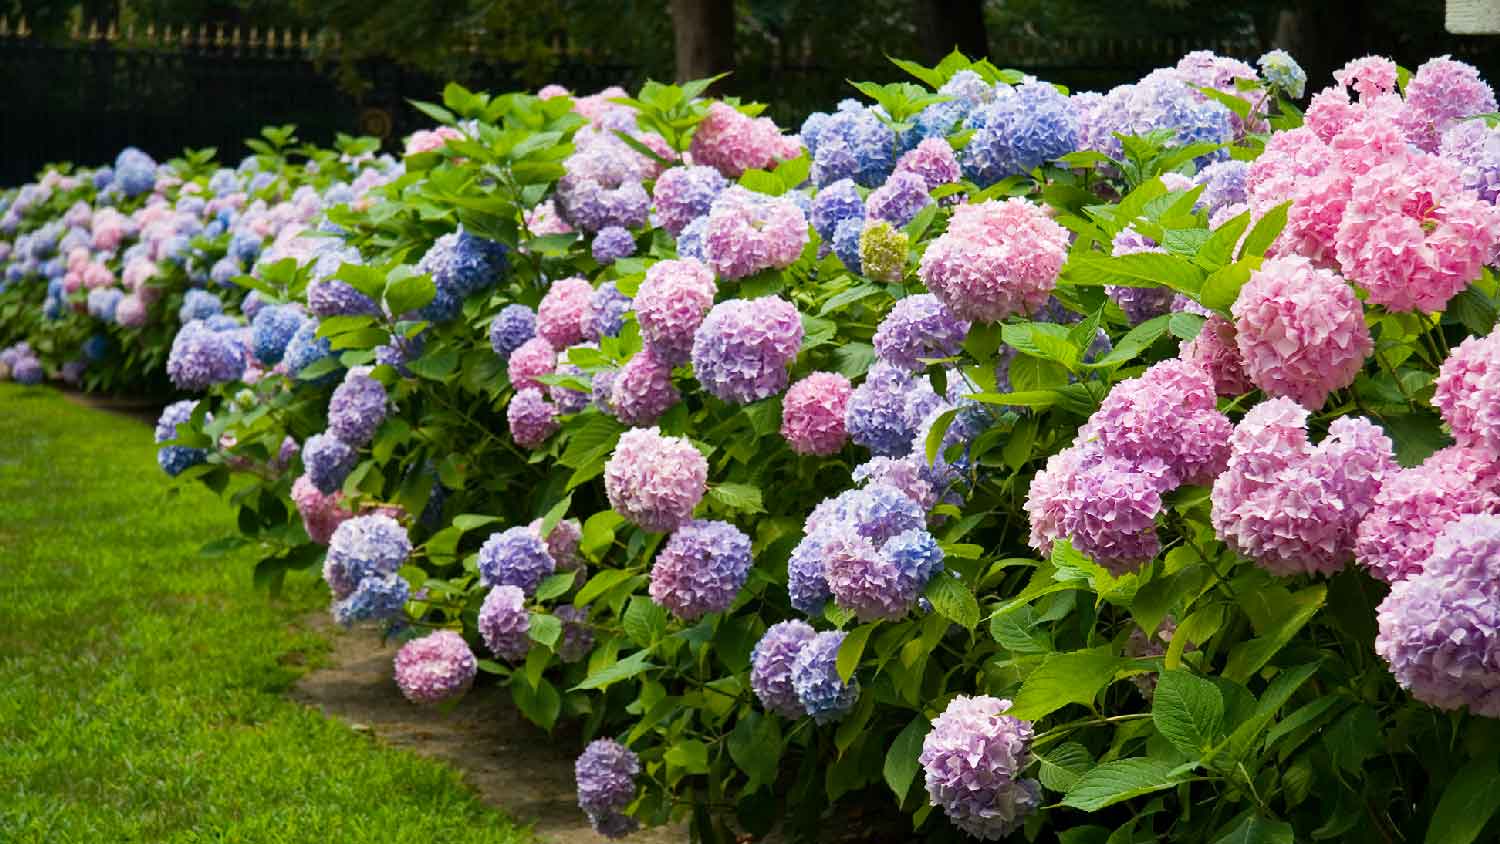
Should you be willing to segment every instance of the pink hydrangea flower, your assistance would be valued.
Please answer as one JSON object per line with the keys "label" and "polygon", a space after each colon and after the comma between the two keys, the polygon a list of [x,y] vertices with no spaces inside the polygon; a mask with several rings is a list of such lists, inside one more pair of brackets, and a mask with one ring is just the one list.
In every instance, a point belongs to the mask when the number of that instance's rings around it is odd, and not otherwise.
{"label": "pink hydrangea flower", "polygon": [[801,208],[790,197],[773,197],[757,194],[736,185],[725,190],[714,202],[709,214],[703,244],[705,262],[721,277],[727,280],[739,279],[762,270],[786,268],[798,259],[809,240],[807,219]]}
{"label": "pink hydrangea flower", "polygon": [[1390,584],[1420,573],[1438,537],[1447,526],[1465,515],[1500,513],[1500,457],[1481,449],[1454,446],[1437,451],[1419,466],[1401,470],[1384,480],[1373,509],[1360,525],[1356,545],[1357,560],[1376,577]]}
{"label": "pink hydrangea flower", "polygon": [[465,136],[458,129],[448,126],[440,126],[430,130],[418,130],[409,137],[405,146],[404,155],[409,156],[442,149],[449,140],[461,140]]}
{"label": "pink hydrangea flower", "polygon": [[779,161],[797,157],[801,151],[800,141],[794,136],[784,136],[770,117],[751,118],[725,103],[715,102],[710,107],[707,115],[694,132],[690,152],[696,164],[715,167],[728,179],[737,179],[748,169],[773,169]]}
{"label": "pink hydrangea flower", "polygon": [[1031,521],[1030,544],[1043,554],[1049,554],[1055,541],[1068,538],[1075,548],[1116,575],[1127,573],[1153,558],[1161,548],[1155,529],[1155,518],[1162,509],[1161,493],[1173,485],[1166,478],[1165,467],[1159,463],[1139,468],[1123,460],[1106,455],[1097,443],[1086,441],[1087,429],[1073,445],[1050,458],[1044,469],[1034,477],[1025,506]]}
{"label": "pink hydrangea flower", "polygon": [[541,337],[532,337],[513,352],[508,360],[508,376],[513,387],[518,391],[530,388],[540,390],[543,386],[535,377],[554,372],[557,364],[557,354],[553,346]]}
{"label": "pink hydrangea flower", "polygon": [[847,438],[844,413],[853,390],[849,380],[841,374],[830,372],[814,372],[792,385],[783,398],[783,412],[781,432],[793,451],[806,455],[831,455],[841,450]]}
{"label": "pink hydrangea flower", "polygon": [[666,532],[674,530],[690,518],[693,510],[706,492],[708,461],[687,438],[663,436],[657,427],[632,429],[623,433],[605,467],[605,487],[612,508],[629,521],[649,531]]}
{"label": "pink hydrangea flower", "polygon": [[1217,410],[1214,384],[1204,369],[1184,360],[1166,360],[1154,365],[1139,377],[1117,383],[1098,409],[1090,418],[1087,429],[1109,455],[1141,468],[1159,463],[1167,474],[1168,486],[1209,483],[1225,466],[1229,456],[1230,419]]}
{"label": "pink hydrangea flower", "polygon": [[1432,402],[1449,426],[1459,445],[1484,449],[1494,454],[1500,454],[1500,328],[1483,337],[1469,337],[1460,344],[1441,365]]}
{"label": "pink hydrangea flower", "polygon": [[1334,78],[1341,87],[1354,89],[1362,99],[1395,91],[1398,77],[1397,65],[1391,59],[1379,56],[1367,56],[1362,58],[1351,60],[1341,70],[1333,72]]}
{"label": "pink hydrangea flower", "polygon": [[958,206],[945,233],[931,244],[922,259],[919,274],[926,285],[956,317],[971,321],[994,322],[1016,313],[1029,314],[1043,306],[1054,287],[1069,245],[1069,233],[1045,214],[1038,206],[1019,198]]}
{"label": "pink hydrangea flower", "polygon": [[439,630],[425,637],[407,642],[400,650],[395,658],[395,679],[404,696],[414,704],[435,704],[461,696],[470,688],[477,673],[477,661],[462,636],[451,630]]}
{"label": "pink hydrangea flower", "polygon": [[961,178],[961,169],[951,145],[943,138],[934,137],[924,139],[914,148],[904,153],[897,162],[893,173],[913,173],[921,178],[929,192],[941,185],[955,183]]}
{"label": "pink hydrangea flower", "polygon": [[1231,310],[1235,318],[1236,342],[1249,379],[1270,396],[1290,396],[1310,408],[1320,408],[1331,391],[1351,385],[1373,347],[1361,306],[1350,287],[1336,273],[1315,267],[1305,257],[1269,258],[1248,279]]}
{"label": "pink hydrangea flower", "polygon": [[1241,395],[1254,388],[1247,374],[1236,343],[1234,325],[1224,317],[1214,314],[1207,318],[1198,336],[1181,347],[1180,357],[1202,368],[1212,380],[1216,394],[1225,397],[1232,397]]}
{"label": "pink hydrangea flower", "polygon": [[578,276],[554,282],[549,288],[537,308],[536,334],[543,338],[555,349],[562,349],[582,342],[586,339],[582,327],[584,314],[589,312],[594,289],[588,281]]}
{"label": "pink hydrangea flower", "polygon": [[643,342],[655,352],[660,359],[674,365],[686,362],[691,353],[694,334],[713,304],[716,288],[713,272],[701,262],[691,259],[660,261],[649,268],[633,302]]}
{"label": "pink hydrangea flower", "polygon": [[1307,409],[1286,398],[1273,398],[1254,407],[1234,430],[1228,469],[1214,482],[1212,522],[1219,538],[1275,575],[1334,574],[1354,558],[1356,532],[1361,522],[1373,508],[1383,480],[1397,471],[1390,440],[1374,424],[1363,418],[1343,417],[1334,420],[1324,441],[1314,447],[1307,441]]}
{"label": "pink hydrangea flower", "polygon": [[665,412],[680,401],[680,394],[671,379],[672,366],[657,355],[652,347],[644,347],[619,369],[610,385],[610,403],[617,418],[629,426],[652,426]]}

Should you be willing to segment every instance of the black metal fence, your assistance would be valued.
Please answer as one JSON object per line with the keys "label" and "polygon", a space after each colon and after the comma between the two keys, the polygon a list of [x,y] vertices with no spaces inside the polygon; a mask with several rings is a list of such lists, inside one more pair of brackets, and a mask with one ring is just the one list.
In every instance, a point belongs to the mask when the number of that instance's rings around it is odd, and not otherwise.
{"label": "black metal fence", "polygon": [[[30,180],[44,163],[62,161],[91,165],[107,162],[125,145],[136,145],[162,160],[188,147],[217,147],[222,160],[233,161],[246,152],[242,142],[267,124],[296,123],[302,138],[325,144],[338,132],[373,134],[392,141],[430,121],[407,105],[407,99],[437,99],[444,82],[386,62],[360,68],[371,93],[359,97],[341,89],[311,56],[337,48],[326,34],[214,27],[76,31],[63,43],[46,43],[0,18],[0,186]],[[1255,56],[1259,47],[1249,39],[1197,43],[1170,39],[1000,39],[992,44],[991,61],[1080,89],[1102,89],[1138,78],[1153,68],[1171,64],[1190,49],[1212,49],[1224,55]],[[725,83],[725,92],[771,104],[771,115],[794,129],[811,110],[826,109],[854,92],[847,86],[848,68],[812,67],[780,68],[745,66]],[[641,69],[561,57],[549,78],[576,91],[591,92],[614,83],[632,88],[644,80]],[[521,67],[475,63],[458,81],[476,90],[502,91],[528,87]],[[899,72],[887,66],[870,74],[893,79]]]}

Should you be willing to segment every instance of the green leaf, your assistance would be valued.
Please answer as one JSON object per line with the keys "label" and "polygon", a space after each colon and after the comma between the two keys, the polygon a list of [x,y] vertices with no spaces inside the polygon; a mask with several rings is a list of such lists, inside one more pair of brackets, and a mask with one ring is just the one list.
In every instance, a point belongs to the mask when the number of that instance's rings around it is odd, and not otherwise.
{"label": "green leaf", "polygon": [[542,614],[532,614],[528,633],[531,639],[549,648],[554,648],[562,634],[563,626],[562,621],[554,616]]}
{"label": "green leaf", "polygon": [[1229,740],[1230,751],[1236,759],[1251,750],[1253,744],[1272,722],[1276,714],[1302,685],[1316,673],[1319,664],[1315,662],[1284,670],[1273,680],[1262,695],[1252,716],[1233,731]]}
{"label": "green leaf", "polygon": [[1205,280],[1199,296],[1199,301],[1206,307],[1226,312],[1237,299],[1241,288],[1249,279],[1252,272],[1258,269],[1263,259],[1251,256],[1243,258],[1214,272]]}
{"label": "green leaf", "polygon": [[878,623],[868,623],[860,626],[849,632],[845,637],[839,649],[836,660],[836,670],[841,680],[846,683],[852,677],[860,662],[869,637],[876,627]]}
{"label": "green leaf", "polygon": [[574,597],[574,606],[583,607],[605,593],[635,576],[631,572],[618,569],[604,569],[589,577],[587,582]]}
{"label": "green leaf", "polygon": [[385,291],[385,301],[390,313],[398,315],[419,309],[431,302],[436,292],[435,286],[429,276],[423,274],[402,278],[389,284]]}
{"label": "green leaf", "polygon": [[543,579],[537,588],[535,596],[537,601],[547,601],[561,596],[571,589],[578,571],[567,571],[551,575]]}
{"label": "green leaf", "polygon": [[544,516],[540,528],[540,534],[544,539],[549,535],[566,513],[571,504],[572,495],[567,495],[553,505]]}
{"label": "green leaf", "polygon": [[415,374],[427,379],[440,381],[446,379],[456,370],[459,360],[459,355],[456,349],[449,347],[440,347],[408,363],[408,368]]}
{"label": "green leaf", "polygon": [[1317,612],[1325,604],[1327,588],[1323,583],[1304,588],[1292,596],[1292,613],[1264,635],[1238,644],[1230,652],[1223,676],[1236,683],[1244,683],[1276,655]]}
{"label": "green leaf", "polygon": [[1250,810],[1222,836],[1214,840],[1214,844],[1294,844],[1293,828],[1289,823],[1263,817]]}
{"label": "green leaf", "polygon": [[1486,336],[1493,330],[1497,320],[1497,307],[1493,301],[1473,284],[1449,301],[1446,313],[1456,319],[1475,336]]}
{"label": "green leaf", "polygon": [[930,721],[919,713],[896,737],[887,751],[883,767],[884,780],[896,796],[898,803],[904,800],[920,767],[919,759],[924,738],[930,729]]}
{"label": "green leaf", "polygon": [[761,488],[752,485],[740,483],[725,483],[712,486],[708,492],[709,498],[728,510],[748,513],[764,513]]}
{"label": "green leaf", "polygon": [[529,720],[547,730],[552,728],[561,709],[561,697],[556,688],[548,681],[542,678],[534,689],[525,682],[512,682],[510,686],[513,699],[517,707]]}
{"label": "green leaf", "polygon": [[656,666],[649,662],[649,651],[641,650],[597,672],[592,673],[582,682],[572,687],[573,691],[605,688],[614,683],[637,675]]}
{"label": "green leaf", "polygon": [[780,727],[777,718],[752,711],[741,717],[728,738],[727,745],[731,759],[746,773],[750,780],[746,787],[746,791],[754,791],[763,785],[775,783],[777,777],[783,744]]}
{"label": "green leaf", "polygon": [[678,767],[690,774],[708,774],[708,747],[704,742],[694,739],[681,740],[668,749],[664,755],[665,761],[670,765]]}
{"label": "green leaf", "polygon": [[1274,207],[1257,221],[1246,238],[1241,252],[1242,256],[1262,257],[1285,227],[1291,202],[1288,201]]}
{"label": "green leaf", "polygon": [[1094,760],[1086,747],[1076,742],[1068,742],[1033,753],[1038,762],[1038,777],[1045,787],[1053,791],[1066,792],[1076,783],[1079,778],[1093,766]]}
{"label": "green leaf", "polygon": [[924,591],[925,595],[939,614],[969,630],[973,630],[979,621],[979,608],[976,598],[963,581],[945,572],[939,572],[930,579]]}
{"label": "green leaf", "polygon": [[1141,757],[1136,757],[1107,762],[1084,773],[1067,792],[1061,804],[1087,812],[1093,812],[1132,798],[1174,786],[1185,780],[1191,769],[1184,770],[1170,762]]}
{"label": "green leaf", "polygon": [[1479,835],[1500,806],[1500,768],[1494,756],[1487,754],[1473,760],[1463,767],[1446,786],[1431,819],[1425,840],[1426,844],[1468,844],[1477,840]]}
{"label": "green leaf", "polygon": [[656,642],[666,628],[667,620],[667,611],[648,597],[640,595],[633,595],[630,600],[629,604],[621,620],[621,626],[632,641],[643,648],[648,648]]}
{"label": "green leaf", "polygon": [[1094,368],[1112,368],[1131,360],[1146,350],[1169,329],[1171,316],[1167,314],[1153,318],[1134,327],[1118,342],[1110,353],[1092,364],[1083,365]]}
{"label": "green leaf", "polygon": [[1222,695],[1212,682],[1181,670],[1163,671],[1159,676],[1152,708],[1152,719],[1159,733],[1190,758],[1208,751],[1217,739],[1223,726],[1224,706]]}
{"label": "green leaf", "polygon": [[868,283],[860,283],[829,298],[823,305],[819,311],[819,316],[825,316],[830,313],[840,310],[847,306],[870,296],[882,293],[883,289],[876,285]]}
{"label": "green leaf", "polygon": [[1022,719],[1035,721],[1069,704],[1092,704],[1097,694],[1109,684],[1124,661],[1106,647],[1049,655],[1042,664],[1027,677],[1015,699],[1013,708],[1009,714]]}

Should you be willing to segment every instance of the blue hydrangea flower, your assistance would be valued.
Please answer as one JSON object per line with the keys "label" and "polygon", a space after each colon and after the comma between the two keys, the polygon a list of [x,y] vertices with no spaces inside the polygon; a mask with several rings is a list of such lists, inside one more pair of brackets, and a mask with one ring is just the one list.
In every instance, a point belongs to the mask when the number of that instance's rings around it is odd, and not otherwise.
{"label": "blue hydrangea flower", "polygon": [[877,362],[867,374],[864,382],[855,389],[846,408],[846,426],[853,442],[864,446],[877,456],[901,457],[910,452],[913,438],[920,423],[941,400],[933,391],[925,378],[913,378],[901,370],[883,362]]}
{"label": "blue hydrangea flower", "polygon": [[262,237],[254,232],[247,229],[241,229],[232,235],[227,251],[227,255],[234,258],[243,264],[252,264],[260,254],[262,247]]}
{"label": "blue hydrangea flower", "polygon": [[833,240],[838,225],[848,219],[862,219],[865,215],[865,205],[857,187],[851,179],[841,179],[821,189],[813,199],[809,216],[810,222],[820,238],[826,242]]}
{"label": "blue hydrangea flower", "polygon": [[[188,468],[205,462],[209,452],[205,449],[176,445],[159,447],[157,455],[158,464],[167,475],[175,477]],[[164,409],[155,426],[154,437],[156,444],[164,443],[178,438],[178,426],[189,421],[197,405],[197,400],[183,400],[172,404]]]}
{"label": "blue hydrangea flower", "polygon": [[360,446],[369,442],[387,414],[387,395],[384,387],[380,382],[366,374],[352,370],[333,392],[328,409],[328,431],[344,442],[354,446]]}
{"label": "blue hydrangea flower", "polygon": [[516,526],[490,536],[481,548],[478,555],[478,565],[481,583],[486,586],[514,585],[530,597],[541,581],[555,571],[556,564],[540,534],[526,526]]}
{"label": "blue hydrangea flower", "polygon": [[836,721],[849,712],[858,700],[860,688],[857,678],[851,677],[847,685],[839,676],[836,669],[836,657],[846,635],[842,630],[820,633],[802,647],[792,665],[792,683],[802,707],[819,724]]}
{"label": "blue hydrangea flower", "polygon": [[262,306],[253,315],[251,338],[253,355],[265,366],[273,366],[281,361],[290,342],[307,319],[298,307],[291,305]]}
{"label": "blue hydrangea flower", "polygon": [[236,380],[243,374],[246,363],[245,349],[239,338],[231,333],[216,331],[203,321],[195,320],[184,324],[174,338],[167,362],[168,376],[179,389],[197,391],[213,385]]}
{"label": "blue hydrangea flower", "polygon": [[87,310],[90,316],[101,321],[109,323],[115,322],[117,310],[120,302],[124,297],[124,292],[117,288],[97,288],[89,291],[87,298]]}
{"label": "blue hydrangea flower", "polygon": [[594,337],[617,336],[623,327],[626,313],[631,309],[633,300],[620,291],[616,283],[611,281],[602,283],[592,294],[589,311],[592,315],[592,331],[586,332]]}
{"label": "blue hydrangea flower", "polygon": [[975,133],[958,156],[966,176],[980,186],[988,186],[1008,176],[1024,174],[1077,148],[1079,128],[1078,116],[1068,98],[1050,84],[1032,80],[1015,87],[1001,86],[993,102],[976,108],[966,118],[965,127]]}
{"label": "blue hydrangea flower", "polygon": [[[285,348],[282,363],[289,374],[296,376],[313,363],[332,356],[331,343],[327,337],[318,338],[316,334],[318,324],[316,320],[308,319],[303,322]],[[320,379],[320,383],[335,377],[330,375]]]}
{"label": "blue hydrangea flower", "polygon": [[860,257],[860,244],[865,225],[864,219],[859,217],[850,217],[837,224],[832,242],[833,251],[850,271],[857,274],[862,272],[862,263]]}
{"label": "blue hydrangea flower", "polygon": [[793,550],[788,561],[788,590],[791,604],[797,610],[811,616],[821,613],[831,595],[828,583],[824,573],[822,548],[823,536],[814,531],[808,533]]}
{"label": "blue hydrangea flower", "polygon": [[705,259],[703,239],[707,229],[709,217],[705,214],[693,220],[685,227],[677,238],[676,247],[678,257],[682,259],[692,258],[701,261]]}
{"label": "blue hydrangea flower", "polygon": [[600,264],[606,266],[621,258],[628,257],[634,253],[636,248],[634,237],[628,229],[618,226],[608,226],[598,231],[591,245],[591,256]]}
{"label": "blue hydrangea flower", "polygon": [[459,314],[464,298],[496,284],[508,265],[508,249],[502,244],[472,235],[461,230],[440,236],[418,262],[418,270],[430,274],[437,291],[435,299],[420,311],[421,317],[436,322],[450,321]]}
{"label": "blue hydrangea flower", "polygon": [[104,360],[109,354],[111,350],[111,343],[109,337],[103,334],[93,334],[83,343],[82,350],[84,356],[88,361],[97,363]]}
{"label": "blue hydrangea flower", "polygon": [[302,451],[302,458],[309,479],[318,490],[326,495],[331,495],[338,491],[358,461],[358,454],[354,448],[327,432],[313,435],[305,442]]}
{"label": "blue hydrangea flower", "polygon": [[411,593],[409,583],[399,575],[391,574],[383,577],[368,576],[363,578],[349,596],[332,604],[332,614],[337,622],[345,628],[361,622],[385,622],[395,620],[402,613]]}
{"label": "blue hydrangea flower", "polygon": [[389,516],[379,513],[352,517],[339,524],[331,536],[325,560],[323,575],[337,599],[348,598],[365,579],[386,577],[395,573],[409,558],[412,548],[407,532],[397,521]]}
{"label": "blue hydrangea flower", "polygon": [[204,290],[191,289],[186,292],[182,305],[179,310],[179,321],[185,324],[194,320],[205,320],[223,312],[223,304],[221,299],[214,294]]}
{"label": "blue hydrangea flower", "polygon": [[884,182],[892,170],[898,153],[895,135],[880,119],[874,109],[852,100],[844,100],[833,114],[812,116],[804,123],[802,139],[813,155],[812,179],[820,187],[848,178],[865,187],[874,187]]}
{"label": "blue hydrangea flower", "polygon": [[113,181],[112,185],[125,196],[132,197],[147,193],[155,188],[157,163],[148,155],[135,147],[128,147],[120,152],[114,163]]}
{"label": "blue hydrangea flower", "polygon": [[1293,57],[1284,50],[1276,49],[1266,53],[1259,58],[1257,63],[1266,82],[1282,90],[1291,99],[1299,99],[1304,95],[1307,78],[1306,73]]}

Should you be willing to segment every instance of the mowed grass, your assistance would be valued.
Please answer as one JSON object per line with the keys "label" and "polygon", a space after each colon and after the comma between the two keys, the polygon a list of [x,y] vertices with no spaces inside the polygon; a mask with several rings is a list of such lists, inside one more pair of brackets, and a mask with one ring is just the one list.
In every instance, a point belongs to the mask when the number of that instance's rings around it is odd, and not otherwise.
{"label": "mowed grass", "polygon": [[289,578],[285,597],[275,604],[252,588],[247,555],[204,559],[195,553],[204,542],[234,531],[229,509],[201,487],[169,501],[154,456],[150,428],[140,422],[74,406],[49,390],[0,384],[0,842],[407,842],[462,841],[466,844],[531,840],[500,814],[478,803],[450,768],[389,748],[283,698],[284,692],[326,646],[315,634],[292,632],[288,622],[325,602],[311,574]]}

